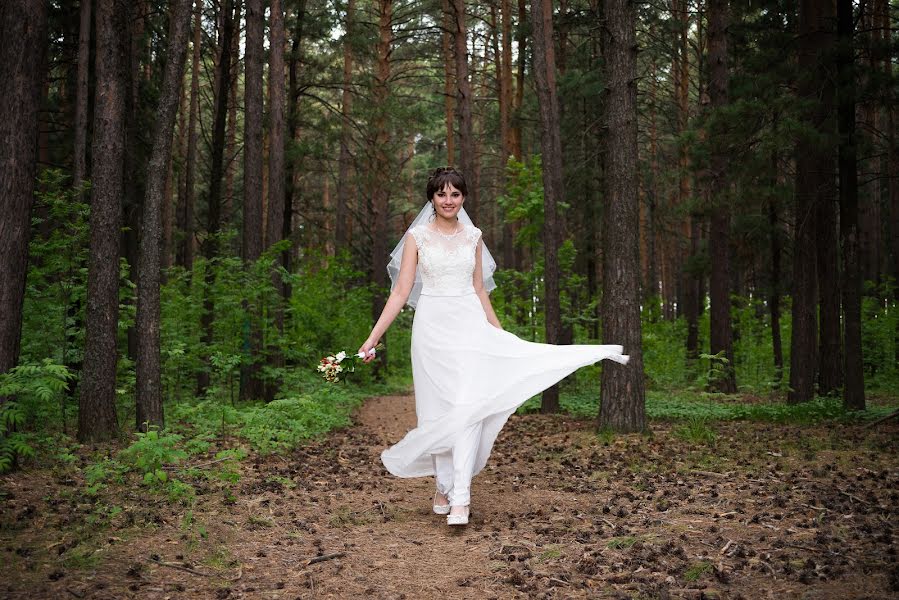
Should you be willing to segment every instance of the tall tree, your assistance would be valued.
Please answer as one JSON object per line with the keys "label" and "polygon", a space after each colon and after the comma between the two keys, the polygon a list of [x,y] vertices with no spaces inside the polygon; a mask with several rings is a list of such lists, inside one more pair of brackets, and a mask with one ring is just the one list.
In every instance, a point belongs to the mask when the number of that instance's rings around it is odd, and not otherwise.
{"label": "tall tree", "polygon": [[[388,232],[389,189],[382,173],[389,172],[391,160],[387,150],[391,140],[388,118],[388,112],[391,93],[390,83],[392,66],[391,61],[393,42],[393,0],[376,0],[378,20],[378,39],[376,47],[376,71],[373,84],[374,114],[371,141],[373,145],[369,152],[372,162],[369,166],[370,177],[368,207],[371,225],[372,247],[371,279],[375,286],[375,292],[372,298],[372,319],[377,322],[386,301],[383,291],[386,285],[386,270],[382,267],[388,263],[388,250],[386,245]],[[380,367],[386,366],[387,354],[383,351],[381,364],[375,374],[380,376]]]}
{"label": "tall tree", "polygon": [[455,165],[455,139],[454,116],[456,102],[455,93],[455,75],[453,41],[454,21],[450,6],[450,0],[442,0],[443,26],[441,36],[444,76],[444,113],[446,136],[446,160],[448,165]]}
{"label": "tall tree", "polygon": [[803,115],[807,126],[807,135],[800,137],[796,144],[796,175],[794,209],[792,324],[789,403],[807,402],[814,396],[817,347],[817,313],[816,218],[822,212],[817,209],[818,204],[829,205],[833,200],[832,179],[833,175],[832,140],[828,140],[827,129],[832,117],[833,88],[825,78],[820,78],[819,64],[824,64],[825,55],[832,46],[833,14],[827,4],[809,0],[802,0],[799,9],[799,64],[801,76],[799,83],[799,97],[808,104]]}
{"label": "tall tree", "polygon": [[203,0],[196,0],[192,48],[191,81],[187,141],[187,152],[185,160],[185,170],[184,185],[178,195],[179,199],[177,213],[178,228],[180,235],[176,252],[176,263],[189,271],[193,269],[194,247],[194,187],[197,157],[199,106],[199,79]]}
{"label": "tall tree", "polygon": [[0,8],[0,77],[6,87],[5,93],[0,96],[0,139],[4,140],[0,148],[0,282],[0,363],[0,374],[16,367],[19,359],[32,207],[36,174],[38,137],[38,111],[45,72],[48,15],[46,2],[39,0],[10,0]]}
{"label": "tall tree", "polygon": [[628,0],[610,0],[605,3],[604,25],[602,32],[607,93],[604,104],[605,113],[604,179],[606,206],[603,222],[603,270],[602,319],[603,339],[622,346],[631,359],[626,366],[608,362],[603,366],[599,415],[599,427],[625,432],[646,430],[645,400],[640,313],[639,211],[637,193],[637,160],[636,41],[634,4]]}
{"label": "tall tree", "polygon": [[[531,0],[531,18],[534,35],[533,58],[540,117],[540,135],[543,171],[544,209],[543,243],[544,249],[544,306],[546,343],[559,344],[562,333],[559,279],[559,264],[558,251],[561,240],[560,222],[557,213],[558,202],[564,202],[564,190],[562,166],[560,121],[556,82],[551,0]],[[559,385],[553,385],[542,393],[541,412],[552,413],[559,411]]]}
{"label": "tall tree", "polygon": [[203,309],[201,323],[203,331],[201,340],[206,349],[204,359],[205,367],[199,371],[197,379],[198,396],[204,394],[210,383],[208,350],[213,340],[214,300],[211,288],[214,282],[214,272],[211,260],[217,256],[219,248],[218,239],[221,227],[221,196],[224,161],[225,131],[231,75],[231,38],[235,35],[234,8],[231,0],[223,0],[221,7],[223,21],[221,38],[219,42],[219,58],[216,70],[213,125],[210,151],[211,157],[208,198],[206,238],[203,243],[203,253],[206,260]]}
{"label": "tall tree", "polygon": [[[709,190],[710,196],[713,200],[709,241],[709,250],[711,261],[710,292],[710,350],[713,355],[722,352],[727,360],[722,377],[715,382],[715,389],[725,393],[736,393],[733,347],[733,335],[730,310],[730,211],[726,197],[729,191],[727,150],[716,140],[711,156]],[[712,110],[726,106],[728,102],[728,73],[727,50],[728,0],[708,0],[708,18],[709,102]]]}
{"label": "tall tree", "polygon": [[469,74],[468,37],[467,33],[465,0],[450,0],[452,14],[454,43],[457,115],[459,128],[460,165],[468,186],[468,194],[466,198],[466,211],[476,223],[478,218],[479,200],[475,143],[472,110],[473,100]]}
{"label": "tall tree", "polygon": [[797,192],[808,196],[814,211],[814,237],[817,247],[816,259],[819,330],[817,362],[818,393],[824,395],[835,393],[842,385],[841,335],[840,330],[840,293],[837,244],[837,195],[835,177],[835,143],[836,123],[834,109],[834,90],[833,53],[835,42],[835,12],[831,2],[811,2],[814,6],[800,5],[800,11],[808,10],[805,35],[800,34],[800,52],[803,56],[801,76],[811,79],[801,84],[801,95],[811,104],[809,125],[813,135],[805,139],[797,159]]}
{"label": "tall tree", "polygon": [[347,249],[349,242],[349,227],[350,223],[348,215],[351,185],[350,179],[352,132],[352,124],[350,120],[352,115],[352,75],[354,58],[353,47],[353,38],[355,31],[355,0],[347,0],[344,28],[343,51],[343,75],[341,103],[341,133],[338,166],[336,221],[335,237],[338,248]]}
{"label": "tall tree", "polygon": [[76,101],[74,131],[73,182],[76,188],[87,178],[87,144],[90,58],[92,13],[92,0],[81,0],[80,5],[78,58],[76,92]]}
{"label": "tall tree", "polygon": [[170,26],[167,57],[150,159],[147,169],[147,183],[141,223],[138,276],[136,325],[138,342],[136,368],[136,427],[144,431],[148,425],[164,426],[163,402],[161,381],[160,322],[161,244],[162,240],[161,219],[175,120],[180,99],[190,22],[192,0],[176,0]]}
{"label": "tall tree", "polygon": [[[284,47],[286,42],[283,13],[280,0],[271,0],[270,34],[269,97],[269,157],[268,198],[265,247],[281,241],[284,231],[285,179],[285,112],[286,104]],[[272,283],[280,293],[274,316],[275,324],[279,332],[283,333],[284,321],[283,308],[280,304],[280,297],[284,296],[284,284],[277,267],[272,274]],[[283,365],[283,358],[278,347],[273,345],[267,352],[270,366],[279,367]],[[266,386],[265,394],[267,401],[274,399],[276,384]],[[342,216],[338,210],[338,219]]]}
{"label": "tall tree", "polygon": [[840,220],[840,242],[843,259],[843,275],[842,298],[844,314],[844,374],[843,403],[846,408],[852,410],[865,410],[865,404],[861,326],[861,277],[859,261],[858,218],[858,192],[856,120],[856,72],[853,46],[854,24],[852,0],[837,0],[838,69],[838,114],[839,148],[838,153]]}
{"label": "tall tree", "polygon": [[127,76],[128,39],[127,8],[122,0],[96,0],[96,94],[94,118],[93,165],[93,179],[91,203],[86,325],[82,380],[80,388],[78,438],[82,441],[103,440],[115,435],[118,429],[115,403],[116,395],[117,335],[119,295],[119,245],[122,216],[121,203],[124,191],[125,133],[125,106],[128,93]]}
{"label": "tall tree", "polygon": [[[244,123],[244,195],[242,256],[247,270],[261,256],[263,242],[263,197],[263,150],[262,146],[263,130],[263,62],[264,4],[262,0],[246,0],[246,27]],[[249,335],[250,356],[241,371],[240,394],[242,399],[262,398],[263,393],[262,381],[259,377],[260,369],[257,359],[260,353],[261,335],[256,318],[255,310],[245,300],[246,318],[250,320]]]}

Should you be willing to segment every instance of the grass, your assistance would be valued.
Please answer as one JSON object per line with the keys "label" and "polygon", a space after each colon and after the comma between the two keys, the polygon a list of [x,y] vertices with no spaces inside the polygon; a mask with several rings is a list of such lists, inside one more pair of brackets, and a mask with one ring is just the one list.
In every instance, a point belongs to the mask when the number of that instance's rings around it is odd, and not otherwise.
{"label": "grass", "polygon": [[626,549],[632,547],[638,540],[638,538],[633,536],[624,536],[612,538],[606,543],[606,547],[610,549]]}
{"label": "grass", "polygon": [[691,564],[684,572],[684,580],[692,582],[697,581],[703,574],[710,572],[713,568],[711,562],[705,561],[699,561]]}

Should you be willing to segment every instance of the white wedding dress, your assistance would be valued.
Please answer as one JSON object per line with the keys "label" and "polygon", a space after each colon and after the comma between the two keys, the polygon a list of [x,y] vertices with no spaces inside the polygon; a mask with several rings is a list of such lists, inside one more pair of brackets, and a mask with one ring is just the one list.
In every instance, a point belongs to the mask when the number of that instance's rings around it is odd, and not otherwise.
{"label": "white wedding dress", "polygon": [[460,439],[472,440],[469,478],[485,466],[497,436],[510,415],[525,401],[581,367],[606,358],[624,364],[628,359],[620,345],[555,345],[529,342],[490,324],[473,286],[477,244],[481,243],[481,231],[472,225],[465,225],[455,234],[447,236],[425,224],[413,228],[411,232],[418,249],[418,267],[422,282],[421,294],[416,306],[412,329],[411,348],[415,400],[418,425],[398,443],[382,452],[382,462],[391,474],[401,477],[435,476],[435,456],[450,452]]}

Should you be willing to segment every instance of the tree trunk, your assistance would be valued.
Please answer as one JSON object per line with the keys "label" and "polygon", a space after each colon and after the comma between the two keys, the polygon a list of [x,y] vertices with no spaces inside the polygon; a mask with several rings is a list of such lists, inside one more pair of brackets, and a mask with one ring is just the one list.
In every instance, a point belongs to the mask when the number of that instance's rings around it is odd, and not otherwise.
{"label": "tree trunk", "polygon": [[450,0],[442,0],[443,26],[441,37],[444,72],[444,107],[446,139],[447,165],[455,165],[455,131],[454,126],[455,100],[454,53],[452,44],[454,27],[450,4]]}
{"label": "tree trunk", "polygon": [[[729,186],[727,175],[728,163],[725,149],[716,142],[711,157],[709,190],[710,196],[716,200],[712,211],[709,244],[711,264],[710,287],[710,351],[713,355],[722,352],[728,362],[724,365],[723,374],[712,386],[715,390],[726,393],[736,393],[736,383],[734,371],[733,334],[730,313],[730,249],[729,245],[730,213],[727,198]],[[710,84],[709,88],[710,106],[712,110],[723,107],[728,104],[728,75],[727,50],[728,0],[710,0],[708,4]]]}
{"label": "tree trunk", "polygon": [[341,108],[341,136],[338,171],[337,192],[336,223],[336,242],[339,249],[347,249],[349,244],[349,224],[348,206],[351,195],[350,169],[352,159],[350,149],[352,138],[351,120],[352,116],[352,73],[354,57],[353,52],[353,37],[355,30],[355,0],[348,0],[346,9],[345,26],[345,33],[343,42],[344,60],[342,99]]}
{"label": "tree trunk", "polygon": [[[266,225],[267,230],[265,243],[266,247],[281,241],[284,229],[285,181],[285,70],[284,49],[286,41],[283,12],[280,0],[271,0],[270,35],[269,104],[269,157],[268,214]],[[279,303],[283,296],[283,280],[277,268],[272,274],[272,285],[279,292],[274,309],[274,317],[275,325],[279,333],[283,333],[284,319],[283,306]],[[270,345],[267,353],[269,365],[274,368],[283,367],[284,361],[277,345]],[[279,384],[274,382],[266,387],[265,396],[267,401],[273,400]],[[343,214],[338,212],[338,220]]]}
{"label": "tree trunk", "polygon": [[77,188],[87,177],[87,144],[90,60],[92,12],[92,0],[80,0],[80,14],[79,37],[74,130],[73,185]]}
{"label": "tree trunk", "polygon": [[777,196],[774,191],[778,181],[779,162],[777,152],[772,150],[771,167],[772,172],[769,186],[771,193],[768,199],[768,213],[770,233],[771,255],[771,265],[768,307],[769,305],[772,336],[772,346],[775,371],[775,385],[780,388],[783,370],[783,356],[780,321],[780,300],[781,292],[780,288],[781,270],[781,234],[778,224],[778,205]]}
{"label": "tree trunk", "polygon": [[0,353],[0,373],[4,373],[17,366],[20,351],[22,316],[27,270],[29,237],[36,175],[38,144],[38,112],[41,102],[41,92],[45,77],[46,51],[48,44],[48,22],[47,3],[39,0],[11,0],[0,9],[0,79],[7,88],[0,98],[0,137],[3,141],[0,151],[0,283]]}
{"label": "tree trunk", "polygon": [[[140,229],[140,215],[146,183],[143,165],[146,161],[146,150],[142,132],[144,121],[140,108],[141,68],[146,46],[145,37],[148,0],[136,0],[125,4],[129,11],[126,22],[129,38],[129,57],[126,67],[126,81],[129,92],[126,96],[125,107],[125,184],[123,199],[123,213],[124,225],[121,235],[122,248],[121,252],[126,261],[129,281],[135,282],[139,279],[138,236]],[[131,323],[127,329],[127,357],[136,362],[138,342],[135,324]],[[127,297],[122,300],[123,305],[130,306],[135,301]]]}
{"label": "tree trunk", "polygon": [[797,157],[797,187],[801,181],[804,187],[800,193],[808,195],[815,213],[814,238],[817,245],[817,277],[819,332],[817,374],[819,395],[830,395],[842,387],[841,333],[840,328],[840,294],[837,246],[838,242],[836,213],[838,208],[836,201],[834,147],[836,124],[834,117],[834,75],[832,67],[832,54],[834,42],[834,11],[831,3],[811,2],[801,9],[808,22],[799,21],[804,34],[800,36],[802,71],[815,75],[800,84],[802,96],[815,100],[813,112],[810,116],[811,125],[817,133],[814,139],[804,141],[800,150],[804,157]]}
{"label": "tree trunk", "polygon": [[[789,403],[804,402],[813,399],[818,347],[816,317],[817,275],[817,257],[833,258],[828,249],[822,247],[817,251],[816,235],[822,235],[816,222],[822,216],[829,220],[826,210],[833,200],[832,178],[833,174],[832,149],[815,137],[811,139],[801,138],[796,143],[796,183],[795,188],[792,329]],[[815,101],[813,111],[804,118],[811,127],[827,135],[828,129],[832,135],[832,113],[833,89],[826,76],[818,68],[832,44],[832,25],[833,15],[827,4],[806,0],[800,4],[799,15],[800,40],[799,65],[803,76],[799,83],[799,92],[802,97]],[[824,223],[824,239],[819,244],[833,243],[832,237],[827,237],[828,223]]]}
{"label": "tree trunk", "polygon": [[629,0],[609,0],[605,5],[605,19],[602,36],[607,94],[604,105],[606,133],[604,177],[606,208],[603,218],[603,268],[602,323],[604,344],[622,344],[631,361],[626,366],[608,361],[603,364],[598,427],[623,432],[642,431],[646,429],[645,400],[639,297],[640,268],[638,242],[639,217],[637,191],[637,132],[635,7]]}
{"label": "tree trunk", "polygon": [[241,78],[240,43],[241,2],[235,1],[234,22],[238,32],[231,37],[231,74],[228,95],[228,114],[226,122],[224,191],[221,210],[226,219],[230,216],[235,214],[235,179],[238,172],[239,164],[238,158],[239,148],[237,137],[238,94],[239,84]]}
{"label": "tree trunk", "polygon": [[[264,4],[262,0],[246,0],[246,39],[244,79],[245,92],[244,105],[244,194],[242,258],[246,269],[250,270],[261,254],[263,235],[262,195],[263,185],[263,123],[263,64]],[[247,358],[248,362],[241,370],[240,389],[240,399],[245,400],[262,398],[264,393],[260,377],[260,367],[258,360],[261,350],[261,335],[258,322],[260,307],[253,307],[244,299],[245,318],[249,320],[249,342],[250,354]]]}
{"label": "tree trunk", "polygon": [[461,169],[466,178],[468,193],[465,199],[466,211],[474,222],[478,222],[478,208],[479,201],[475,144],[472,111],[473,98],[469,77],[469,68],[465,6],[465,0],[450,0],[453,22],[456,81],[457,115],[459,126],[460,163]]}
{"label": "tree trunk", "polygon": [[194,247],[194,185],[197,155],[199,107],[199,74],[203,0],[196,0],[193,35],[191,84],[188,125],[188,145],[185,168],[184,187],[179,192],[179,200],[177,217],[179,236],[176,251],[176,264],[182,266],[189,272],[193,270]]}
{"label": "tree trunk", "polygon": [[[287,125],[289,140],[294,144],[300,142],[300,133],[299,118],[297,106],[299,97],[298,69],[302,56],[302,45],[303,27],[306,17],[306,0],[299,0],[291,44],[290,58],[288,66]],[[288,183],[285,193],[282,239],[292,239],[294,212],[294,194],[298,168],[295,161],[288,158],[286,169],[286,175]],[[300,244],[299,240],[294,240],[292,248],[282,253],[282,264],[287,272],[292,272],[292,258]],[[289,284],[285,283],[283,290],[285,300],[290,299],[292,292]],[[348,240],[351,236],[353,221],[349,221],[347,227]]]}
{"label": "tree trunk", "polygon": [[[379,20],[379,37],[376,49],[377,62],[373,93],[375,108],[373,140],[374,144],[371,154],[375,163],[369,166],[370,187],[371,191],[369,212],[372,225],[372,255],[371,278],[375,288],[372,300],[372,316],[374,321],[378,320],[386,301],[384,294],[387,276],[385,266],[388,261],[388,252],[386,244],[388,232],[389,189],[386,182],[380,174],[384,172],[391,172],[391,160],[388,153],[388,146],[391,138],[388,121],[387,107],[390,98],[391,58],[393,35],[392,31],[393,15],[393,0],[377,0]],[[387,366],[388,352],[382,352],[380,362],[375,373],[378,378],[383,370]]]}
{"label": "tree trunk", "polygon": [[[518,58],[515,92],[513,99],[510,134],[511,138],[512,152],[516,157],[522,157],[522,127],[520,111],[522,106],[524,93],[528,34],[525,25],[528,21],[527,16],[527,0],[518,0],[517,54]],[[516,265],[517,269],[521,265]]]}
{"label": "tree trunk", "polygon": [[[506,194],[506,166],[509,158],[514,152],[514,142],[511,122],[512,104],[512,32],[511,0],[501,0],[501,14],[502,46],[500,64],[500,72],[498,76],[500,87],[499,104],[500,108],[501,160],[500,167],[500,189],[502,194]],[[509,269],[514,267],[514,230],[510,220],[503,218],[503,267]]]}
{"label": "tree trunk", "polygon": [[856,106],[856,77],[852,42],[854,30],[852,1],[848,0],[837,0],[837,26],[839,57],[838,89],[839,169],[840,237],[843,260],[843,275],[842,298],[844,314],[844,359],[845,377],[843,391],[843,404],[847,410],[865,410],[865,403],[861,330],[861,277],[859,261],[857,160],[855,116]]}
{"label": "tree trunk", "polygon": [[128,37],[127,8],[120,0],[96,0],[96,96],[94,118],[93,165],[85,341],[82,378],[80,388],[78,439],[83,442],[105,440],[117,434],[116,400],[117,333],[119,298],[119,245],[122,216],[121,200],[124,193],[125,145],[125,106],[128,93],[127,78]]}
{"label": "tree trunk", "polygon": [[[544,221],[543,234],[544,256],[544,308],[546,343],[559,344],[562,332],[560,302],[558,249],[561,242],[557,209],[558,202],[564,202],[559,112],[555,73],[555,61],[553,43],[552,5],[550,0],[532,0],[531,13],[534,36],[533,58],[540,117],[540,131],[544,194]],[[553,385],[542,393],[541,413],[554,413],[559,411],[559,385]]]}
{"label": "tree trunk", "polygon": [[206,237],[203,243],[203,253],[206,260],[203,310],[201,320],[202,333],[201,342],[204,346],[203,367],[197,375],[197,395],[203,396],[210,384],[210,362],[208,354],[213,338],[214,300],[212,294],[214,279],[212,260],[218,253],[218,236],[221,226],[221,200],[228,93],[230,87],[231,49],[231,38],[234,34],[234,10],[231,0],[224,0],[222,4],[223,18],[222,37],[220,41],[220,53],[215,82],[213,129],[211,144],[211,163],[209,184]]}
{"label": "tree trunk", "polygon": [[138,335],[138,349],[136,367],[136,428],[143,431],[153,425],[164,427],[161,376],[160,337],[160,320],[161,216],[175,121],[180,98],[190,21],[192,0],[177,0],[171,19],[167,57],[150,160],[147,169],[147,187],[142,214],[138,273],[136,326]]}

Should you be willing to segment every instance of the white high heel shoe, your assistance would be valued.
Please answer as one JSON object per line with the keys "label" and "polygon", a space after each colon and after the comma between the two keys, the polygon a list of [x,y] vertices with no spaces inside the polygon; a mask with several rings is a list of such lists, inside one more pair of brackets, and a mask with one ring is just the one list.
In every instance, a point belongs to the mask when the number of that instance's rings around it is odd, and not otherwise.
{"label": "white high heel shoe", "polygon": [[447,515],[447,525],[453,526],[462,525],[467,525],[469,521],[470,511],[470,507],[467,505],[463,507],[465,510],[463,514],[456,515],[450,514]]}
{"label": "white high heel shoe", "polygon": [[435,491],[434,499],[433,504],[433,513],[440,515],[447,515],[450,511],[450,507],[448,498],[444,493],[444,497],[448,500],[446,505],[438,505],[436,501],[437,499],[437,495],[441,492]]}

